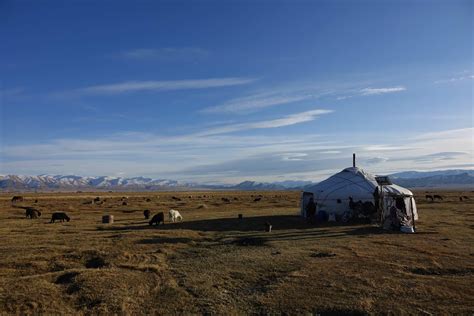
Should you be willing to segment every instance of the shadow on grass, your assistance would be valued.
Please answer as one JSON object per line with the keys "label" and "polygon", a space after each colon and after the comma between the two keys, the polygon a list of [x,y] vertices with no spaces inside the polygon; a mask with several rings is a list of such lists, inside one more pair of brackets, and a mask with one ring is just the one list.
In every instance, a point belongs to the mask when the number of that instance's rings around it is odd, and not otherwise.
{"label": "shadow on grass", "polygon": [[170,244],[185,243],[189,243],[193,241],[191,238],[178,238],[180,237],[172,238],[162,237],[158,237],[156,238],[152,238],[144,239],[137,241],[137,244]]}
{"label": "shadow on grass", "polygon": [[[233,232],[237,233],[256,232],[260,232],[270,236],[275,234],[282,235],[289,235],[301,236],[301,231],[307,231],[314,235],[322,234],[327,235],[359,235],[378,234],[384,232],[380,228],[355,222],[353,223],[326,223],[310,224],[299,216],[295,215],[275,215],[273,216],[266,216],[244,217],[243,219],[233,218],[206,219],[186,222],[186,221],[175,223],[168,223],[156,226],[149,226],[148,224],[119,226],[101,227],[101,230],[114,231],[124,231],[145,230],[149,229],[166,231],[179,229],[209,232]],[[264,232],[267,223],[272,224],[272,232],[268,233]],[[298,229],[298,232],[293,231]]]}

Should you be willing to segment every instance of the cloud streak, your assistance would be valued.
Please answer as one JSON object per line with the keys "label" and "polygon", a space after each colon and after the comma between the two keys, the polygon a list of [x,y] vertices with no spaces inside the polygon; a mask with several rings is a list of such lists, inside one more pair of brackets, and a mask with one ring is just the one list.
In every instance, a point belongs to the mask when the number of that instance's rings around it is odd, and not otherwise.
{"label": "cloud streak", "polygon": [[118,83],[90,86],[67,92],[66,93],[80,96],[83,95],[116,95],[135,92],[152,91],[157,92],[161,91],[182,90],[204,89],[242,85],[249,84],[257,80],[253,78],[230,77],[228,78],[216,78],[204,79],[186,80],[164,81],[130,81]]}
{"label": "cloud streak", "polygon": [[406,88],[402,86],[398,86],[396,87],[376,88],[365,88],[360,90],[360,95],[363,96],[377,95],[391,93],[404,91],[407,89]]}
{"label": "cloud streak", "polygon": [[257,111],[264,108],[272,107],[278,105],[287,104],[302,101],[311,98],[311,95],[288,95],[266,94],[260,94],[251,96],[233,99],[221,105],[214,106],[203,109],[201,112],[206,113],[248,113]]}
{"label": "cloud streak", "polygon": [[332,110],[320,109],[317,109],[308,111],[291,114],[281,118],[270,120],[261,121],[245,123],[234,124],[220,127],[213,128],[203,132],[196,134],[202,136],[222,134],[230,133],[240,131],[258,129],[262,129],[275,128],[293,125],[306,122],[312,121],[316,119],[322,115],[332,113]]}
{"label": "cloud streak", "polygon": [[204,49],[196,47],[167,47],[163,48],[146,48],[134,49],[122,52],[118,55],[123,58],[128,59],[147,61],[192,61],[205,58],[209,56],[210,52]]}

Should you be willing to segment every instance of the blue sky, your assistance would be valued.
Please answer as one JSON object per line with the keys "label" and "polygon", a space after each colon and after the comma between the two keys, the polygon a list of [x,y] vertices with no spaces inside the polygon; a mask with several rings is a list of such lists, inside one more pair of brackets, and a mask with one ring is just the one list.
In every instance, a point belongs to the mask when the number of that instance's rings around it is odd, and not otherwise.
{"label": "blue sky", "polygon": [[185,2],[157,1],[0,1],[0,124],[0,174],[57,174],[139,176],[208,182],[236,182],[248,179],[274,181],[290,179],[318,180],[351,164],[351,152],[358,152],[358,165],[377,173],[413,170],[474,168],[473,129],[473,1],[189,1]]}

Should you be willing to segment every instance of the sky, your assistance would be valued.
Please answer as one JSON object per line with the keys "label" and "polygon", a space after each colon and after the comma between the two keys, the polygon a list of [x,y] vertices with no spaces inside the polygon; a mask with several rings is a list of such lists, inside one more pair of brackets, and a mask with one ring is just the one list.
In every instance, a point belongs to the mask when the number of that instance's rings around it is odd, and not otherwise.
{"label": "sky", "polygon": [[384,174],[405,170],[474,169],[473,83],[474,1],[443,1],[262,1],[19,1],[0,0],[0,174],[109,176],[162,178],[207,183],[237,183],[244,180],[267,181],[304,180],[318,181],[351,165],[353,152],[357,153],[357,165],[373,173]]}

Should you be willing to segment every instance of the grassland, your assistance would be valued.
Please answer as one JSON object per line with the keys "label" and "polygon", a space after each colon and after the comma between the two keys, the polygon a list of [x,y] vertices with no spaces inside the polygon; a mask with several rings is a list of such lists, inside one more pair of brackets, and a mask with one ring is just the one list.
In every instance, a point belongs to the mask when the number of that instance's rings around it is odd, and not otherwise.
{"label": "grassland", "polygon": [[[20,205],[35,207],[43,213],[41,219],[25,219],[25,211],[11,206],[11,195],[0,195],[0,314],[282,314],[472,314],[474,310],[474,192],[436,192],[444,196],[444,202],[424,202],[424,190],[417,198],[420,218],[417,234],[387,233],[372,225],[309,225],[298,216],[298,192],[84,193],[28,194]],[[182,223],[171,223],[151,228],[143,216],[143,209],[166,212],[170,207],[179,210],[185,219]],[[71,218],[70,222],[48,224],[52,211],[66,211]],[[115,224],[101,224],[101,217],[108,214],[115,216]],[[86,204],[97,196],[106,201],[102,205]],[[274,226],[271,233],[264,232],[264,224],[267,220]],[[459,201],[460,195],[469,195],[469,201]],[[254,202],[255,195],[263,195],[262,201]],[[128,198],[126,206],[121,199],[125,194]],[[239,213],[243,214],[243,220],[236,218]],[[223,196],[231,202],[222,201]]]}

